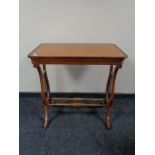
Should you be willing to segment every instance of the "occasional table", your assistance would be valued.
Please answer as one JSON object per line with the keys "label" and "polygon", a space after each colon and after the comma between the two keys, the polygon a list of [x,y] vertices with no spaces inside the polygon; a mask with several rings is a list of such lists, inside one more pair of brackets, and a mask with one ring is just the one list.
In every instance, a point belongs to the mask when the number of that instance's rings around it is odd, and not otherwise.
{"label": "occasional table", "polygon": [[[122,66],[124,59],[128,57],[127,56],[117,45],[113,44],[82,44],[62,43],[43,43],[45,44],[41,44],[28,55],[34,67],[37,68],[39,74],[41,89],[41,96],[42,102],[44,105],[45,110],[44,121],[44,127],[46,128],[48,124],[48,110],[49,106],[63,106],[84,107],[105,107],[106,111],[106,124],[107,128],[110,128],[110,110],[114,96],[116,76],[118,71]],[[109,71],[109,75],[107,81],[105,92],[105,97],[103,98],[56,98],[50,97],[50,86],[47,74],[46,67],[47,64],[62,64],[73,65],[71,64],[78,65],[108,65],[110,66]],[[95,102],[93,104],[89,103],[89,104],[85,102],[84,103],[78,102],[80,101],[84,101],[87,100],[91,100]],[[74,101],[71,103],[59,103],[55,101],[63,101],[61,100]]]}

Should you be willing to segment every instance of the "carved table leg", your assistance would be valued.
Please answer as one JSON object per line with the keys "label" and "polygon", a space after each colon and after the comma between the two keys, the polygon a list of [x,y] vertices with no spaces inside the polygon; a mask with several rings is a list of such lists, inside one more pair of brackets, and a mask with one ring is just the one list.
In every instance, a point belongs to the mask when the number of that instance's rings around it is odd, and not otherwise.
{"label": "carved table leg", "polygon": [[43,64],[42,69],[40,65],[34,65],[34,67],[36,67],[38,71],[40,80],[41,90],[41,95],[42,101],[44,105],[45,110],[44,119],[44,127],[46,128],[48,124],[48,100],[50,97],[50,87],[47,74],[46,70],[46,66],[44,65]]}
{"label": "carved table leg", "polygon": [[121,68],[121,65],[116,65],[114,69],[112,64],[110,67],[108,81],[107,79],[106,94],[106,124],[107,128],[110,128],[110,108],[112,104],[113,98],[114,98],[115,86],[116,76],[119,68]]}

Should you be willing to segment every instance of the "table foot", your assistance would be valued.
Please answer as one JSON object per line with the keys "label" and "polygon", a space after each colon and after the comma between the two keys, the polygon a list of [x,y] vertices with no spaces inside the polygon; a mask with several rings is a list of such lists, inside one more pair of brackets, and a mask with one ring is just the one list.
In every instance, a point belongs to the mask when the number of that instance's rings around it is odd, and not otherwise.
{"label": "table foot", "polygon": [[109,130],[111,126],[110,125],[110,108],[106,108],[106,126]]}
{"label": "table foot", "polygon": [[45,106],[45,110],[44,121],[44,128],[47,128],[48,124],[48,106]]}

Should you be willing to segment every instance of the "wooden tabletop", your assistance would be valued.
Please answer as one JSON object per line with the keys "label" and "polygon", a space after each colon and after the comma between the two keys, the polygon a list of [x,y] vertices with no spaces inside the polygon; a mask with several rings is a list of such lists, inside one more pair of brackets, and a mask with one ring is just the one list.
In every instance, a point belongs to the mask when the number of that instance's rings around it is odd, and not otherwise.
{"label": "wooden tabletop", "polygon": [[122,62],[127,56],[117,45],[113,44],[72,44],[66,43],[68,44],[60,43],[44,43],[46,44],[41,44],[28,55],[29,58],[31,58],[33,64],[112,64],[110,63],[119,64],[117,63],[121,64]]}

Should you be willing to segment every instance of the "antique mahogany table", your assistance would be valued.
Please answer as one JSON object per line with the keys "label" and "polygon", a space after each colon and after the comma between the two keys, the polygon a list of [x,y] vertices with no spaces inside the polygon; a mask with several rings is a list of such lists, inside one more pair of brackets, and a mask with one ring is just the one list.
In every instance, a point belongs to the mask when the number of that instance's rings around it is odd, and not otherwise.
{"label": "antique mahogany table", "polygon": [[[124,60],[127,56],[123,51],[114,44],[75,44],[49,43],[44,43],[46,44],[41,44],[28,55],[29,58],[31,58],[31,61],[34,67],[37,68],[39,74],[41,87],[41,98],[45,108],[44,123],[44,127],[47,127],[48,123],[48,110],[49,106],[62,106],[87,107],[85,106],[92,107],[105,107],[106,111],[106,124],[107,128],[110,128],[110,110],[114,96],[115,86],[116,74],[117,76],[118,69],[120,69]],[[105,97],[103,98],[51,98],[50,95],[50,87],[46,69],[46,64],[62,64],[73,65],[71,64],[78,65],[108,65],[110,66],[108,79],[107,82],[106,86]],[[84,101],[85,100],[92,100],[96,103],[89,104],[85,103],[79,103],[80,100]],[[59,100],[64,100],[73,101],[73,103],[58,103],[54,101],[61,101]]]}

